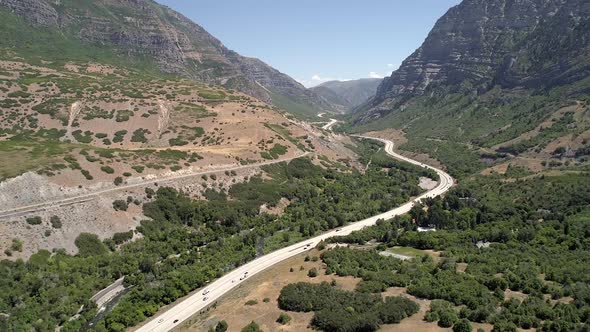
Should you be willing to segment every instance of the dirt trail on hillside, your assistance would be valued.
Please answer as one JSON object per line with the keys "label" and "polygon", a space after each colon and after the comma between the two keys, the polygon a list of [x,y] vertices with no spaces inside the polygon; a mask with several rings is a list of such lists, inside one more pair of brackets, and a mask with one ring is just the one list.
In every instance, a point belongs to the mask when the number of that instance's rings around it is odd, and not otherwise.
{"label": "dirt trail on hillside", "polygon": [[69,113],[69,117],[68,124],[66,130],[66,135],[65,137],[73,141],[74,137],[72,135],[72,127],[75,121],[75,120],[81,111],[83,105],[81,101],[76,101],[71,105]]}
{"label": "dirt trail on hillside", "polygon": [[164,101],[160,100],[158,100],[159,109],[158,126],[158,138],[162,138],[161,137],[168,127],[170,120],[170,110],[169,108]]}

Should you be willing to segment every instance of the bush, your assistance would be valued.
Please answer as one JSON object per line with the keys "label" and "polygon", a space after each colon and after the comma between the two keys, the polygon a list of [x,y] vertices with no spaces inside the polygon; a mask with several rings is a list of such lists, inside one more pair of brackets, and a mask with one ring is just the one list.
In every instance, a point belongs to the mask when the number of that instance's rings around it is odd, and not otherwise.
{"label": "bush", "polygon": [[53,228],[54,228],[58,229],[62,227],[62,223],[60,218],[59,217],[54,215],[50,218],[50,222]]}
{"label": "bush", "polygon": [[263,301],[265,303],[266,303],[270,302],[270,298],[266,297],[268,298],[264,298]]}
{"label": "bush", "polygon": [[119,245],[132,239],[133,237],[133,231],[131,230],[127,232],[125,232],[115,233],[112,238],[115,244]]}
{"label": "bush", "polygon": [[262,332],[258,324],[253,321],[251,323],[244,327],[241,331],[242,332]]}
{"label": "bush", "polygon": [[108,174],[112,174],[114,173],[114,169],[112,167],[108,166],[103,166],[102,165],[101,170],[104,172]]}
{"label": "bush", "polygon": [[38,225],[42,224],[42,220],[41,217],[37,216],[33,217],[30,217],[26,218],[26,222],[30,225]]}
{"label": "bush", "polygon": [[227,331],[228,327],[227,321],[223,320],[219,322],[218,323],[215,327],[215,328],[210,330],[210,331],[215,332],[223,332]]}
{"label": "bush", "polygon": [[126,201],[122,200],[116,200],[113,202],[113,206],[114,210],[119,211],[127,211],[128,207],[128,203]]}
{"label": "bush", "polygon": [[117,186],[121,185],[123,182],[123,178],[119,176],[120,177],[116,177],[114,180],[114,184]]}
{"label": "bush", "polygon": [[78,249],[80,256],[94,256],[103,254],[108,252],[107,248],[100,240],[97,235],[88,233],[82,233],[75,239],[75,244]]}
{"label": "bush", "polygon": [[258,304],[257,300],[248,300],[245,304],[245,305],[252,306]]}
{"label": "bush", "polygon": [[89,180],[93,180],[93,177],[88,170],[82,169],[81,172],[86,179]]}
{"label": "bush", "polygon": [[23,247],[23,241],[15,238],[15,239],[12,240],[12,243],[10,248],[12,251],[16,251],[21,252]]}
{"label": "bush", "polygon": [[138,173],[143,173],[143,172],[145,168],[144,166],[132,166],[131,168],[137,172]]}
{"label": "bush", "polygon": [[469,320],[465,319],[461,319],[460,321],[456,323],[453,327],[453,332],[472,332],[473,328]]}
{"label": "bush", "polygon": [[291,318],[288,314],[284,313],[281,313],[276,321],[278,323],[284,325],[288,324],[291,320]]}
{"label": "bush", "polygon": [[308,272],[308,276],[312,278],[317,277],[318,273],[317,269],[315,268],[311,268]]}

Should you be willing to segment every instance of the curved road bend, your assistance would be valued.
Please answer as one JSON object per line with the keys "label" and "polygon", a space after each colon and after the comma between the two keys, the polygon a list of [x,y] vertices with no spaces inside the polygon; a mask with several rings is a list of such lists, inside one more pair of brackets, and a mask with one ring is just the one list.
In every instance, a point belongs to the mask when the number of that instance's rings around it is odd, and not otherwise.
{"label": "curved road bend", "polygon": [[218,173],[226,171],[239,170],[259,167],[278,163],[288,161],[306,156],[310,154],[308,151],[303,154],[288,158],[278,159],[260,163],[235,166],[223,166],[215,169],[184,174],[163,178],[151,180],[108,188],[58,200],[48,201],[41,203],[22,206],[4,210],[0,210],[0,219],[4,218],[11,217],[46,209],[50,209],[84,202],[94,199],[99,195],[123,190],[136,188],[158,183],[163,183],[208,174]]}
{"label": "curved road bend", "polygon": [[331,130],[332,127],[339,122],[338,120],[334,119],[330,119],[330,122],[323,126],[322,129],[327,130]]}
{"label": "curved road bend", "polygon": [[427,197],[435,197],[443,194],[449,190],[454,184],[452,177],[444,171],[397,154],[393,150],[394,143],[384,139],[362,136],[356,136],[361,138],[377,140],[385,143],[385,151],[393,157],[416,165],[434,170],[441,177],[437,187],[408,202],[401,206],[386,212],[345,226],[265,255],[239,267],[218,279],[196,293],[179,302],[166,311],[155,317],[136,330],[138,332],[151,332],[170,331],[199,311],[210,305],[248,278],[284,260],[306,251],[314,247],[322,240],[339,235],[346,235],[375,224],[380,219],[389,219],[409,212],[415,203]]}

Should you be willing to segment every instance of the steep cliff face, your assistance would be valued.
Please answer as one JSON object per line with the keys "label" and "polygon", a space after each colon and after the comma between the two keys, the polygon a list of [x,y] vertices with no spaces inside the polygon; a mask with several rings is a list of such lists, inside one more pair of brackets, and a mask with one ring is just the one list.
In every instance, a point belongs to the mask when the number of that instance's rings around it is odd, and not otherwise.
{"label": "steep cliff face", "polygon": [[321,110],[328,109],[332,106],[288,76],[277,71],[259,60],[246,58],[228,49],[218,40],[201,27],[177,12],[149,0],[97,0],[93,1],[51,0],[0,0],[0,8],[24,19],[34,27],[59,32],[86,45],[112,49],[116,55],[140,59],[148,59],[156,63],[161,72],[185,76],[190,78],[239,90],[269,103],[273,100],[271,91],[291,100],[296,103],[303,103],[314,109]]}
{"label": "steep cliff face", "polygon": [[438,21],[420,48],[404,61],[400,69],[384,80],[373,99],[361,109],[366,112],[358,121],[363,122],[380,117],[403,106],[414,97],[440,93],[482,94],[497,86],[506,89],[522,88],[534,90],[545,90],[560,85],[572,83],[588,76],[589,68],[590,2],[581,0],[466,0],[452,9]]}

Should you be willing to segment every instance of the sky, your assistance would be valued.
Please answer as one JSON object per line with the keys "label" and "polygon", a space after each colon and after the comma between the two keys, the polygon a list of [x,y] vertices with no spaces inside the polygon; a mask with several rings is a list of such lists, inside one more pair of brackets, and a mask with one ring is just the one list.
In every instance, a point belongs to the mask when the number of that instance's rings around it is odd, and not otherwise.
{"label": "sky", "polygon": [[211,34],[222,41],[227,47],[245,56],[258,58],[309,87],[331,80],[347,80],[360,78],[389,76],[401,63],[408,56],[419,47],[438,18],[461,0],[244,0],[155,0],[180,12],[202,26]]}

